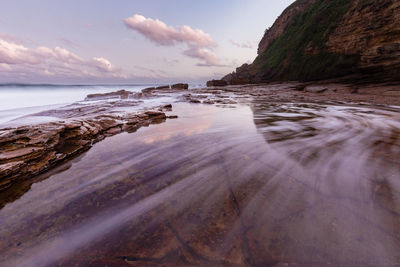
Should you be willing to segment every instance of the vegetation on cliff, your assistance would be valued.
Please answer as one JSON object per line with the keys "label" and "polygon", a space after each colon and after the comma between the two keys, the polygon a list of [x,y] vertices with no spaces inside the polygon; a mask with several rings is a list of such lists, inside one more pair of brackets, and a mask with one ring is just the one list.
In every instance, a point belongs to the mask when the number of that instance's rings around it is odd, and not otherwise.
{"label": "vegetation on cliff", "polygon": [[[394,0],[381,0],[377,1],[365,0],[298,0],[285,10],[272,27],[268,29],[260,43],[258,56],[251,65],[242,65],[235,73],[227,75],[223,79],[231,83],[253,83],[278,80],[319,80],[346,76],[350,77],[359,75],[366,72],[383,73],[388,71],[383,69],[389,65],[378,52],[383,49],[389,47],[393,50],[393,42],[399,39],[390,29],[396,26],[399,21],[396,12],[400,7]],[[393,66],[398,64],[397,60],[393,60]]]}
{"label": "vegetation on cliff", "polygon": [[360,58],[356,55],[345,55],[337,53],[331,53],[327,52],[324,45],[329,35],[335,28],[339,20],[348,9],[350,5],[350,0],[325,0],[323,1],[318,1],[295,18],[288,27],[285,32],[260,54],[254,62],[253,67],[256,72],[275,79],[303,80],[324,78],[328,75],[330,76],[341,75],[350,71]]}

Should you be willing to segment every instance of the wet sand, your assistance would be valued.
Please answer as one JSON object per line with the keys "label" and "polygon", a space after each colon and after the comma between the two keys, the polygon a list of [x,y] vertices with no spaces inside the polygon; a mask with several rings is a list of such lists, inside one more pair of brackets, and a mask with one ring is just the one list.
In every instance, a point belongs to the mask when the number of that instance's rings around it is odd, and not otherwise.
{"label": "wet sand", "polygon": [[135,133],[122,133],[106,139],[96,144],[87,152],[37,180],[26,193],[0,210],[0,266],[188,266],[192,265],[209,266],[396,266],[400,264],[400,182],[400,113],[396,107],[334,103],[331,99],[328,104],[293,101],[287,103],[276,92],[279,88],[269,89],[270,96],[259,97],[264,88],[259,88],[248,94],[232,88],[201,89],[179,94],[172,113],[180,118],[140,129]]}

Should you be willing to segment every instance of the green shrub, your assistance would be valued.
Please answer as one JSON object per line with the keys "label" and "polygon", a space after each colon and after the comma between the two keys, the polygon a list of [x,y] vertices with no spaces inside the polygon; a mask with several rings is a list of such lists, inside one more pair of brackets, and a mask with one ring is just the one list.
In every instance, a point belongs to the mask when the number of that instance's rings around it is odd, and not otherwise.
{"label": "green shrub", "polygon": [[[326,50],[325,44],[330,35],[337,26],[340,19],[349,9],[351,4],[351,0],[318,0],[317,2],[301,13],[288,25],[283,34],[264,50],[255,60],[252,67],[255,73],[261,73],[265,76],[271,79],[285,79],[302,80],[326,78],[330,76],[342,75],[349,71],[359,62],[359,56],[355,55],[347,55],[331,53]],[[313,53],[306,53],[306,48],[311,48]]]}

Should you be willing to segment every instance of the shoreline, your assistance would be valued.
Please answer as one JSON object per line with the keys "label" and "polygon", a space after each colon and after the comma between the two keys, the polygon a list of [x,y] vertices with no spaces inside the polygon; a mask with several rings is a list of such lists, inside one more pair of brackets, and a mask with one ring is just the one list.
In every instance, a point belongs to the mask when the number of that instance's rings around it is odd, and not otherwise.
{"label": "shoreline", "polygon": [[[96,143],[108,137],[124,132],[133,132],[141,127],[156,123],[161,123],[170,118],[177,118],[173,116],[169,117],[163,112],[172,110],[171,104],[154,107],[146,111],[121,114],[115,114],[108,109],[103,107],[104,103],[98,105],[88,106],[85,110],[77,107],[60,111],[66,118],[52,122],[0,129],[0,193],[5,192],[17,184],[26,180],[32,179],[40,174],[47,173],[61,164],[71,160],[89,149]],[[135,94],[136,99],[155,98],[178,93],[175,97],[180,101],[196,104],[205,104],[226,107],[232,107],[239,103],[248,104],[255,101],[269,103],[288,103],[293,102],[320,103],[340,105],[374,105],[380,108],[397,108],[391,106],[400,106],[400,86],[382,84],[365,86],[348,84],[320,83],[279,82],[279,83],[241,85],[220,87],[214,87],[186,90],[167,89],[163,88],[149,90],[145,89],[139,95]],[[137,105],[138,101],[127,104],[117,100],[113,105],[119,106],[130,105]],[[60,113],[59,109],[37,113],[46,115]]]}
{"label": "shoreline", "polygon": [[330,81],[308,82],[275,82],[259,84],[231,85],[220,87],[209,87],[204,90],[211,90],[215,89],[242,94],[248,93],[251,97],[260,97],[260,100],[269,101],[288,102],[292,101],[301,102],[321,102],[334,101],[339,104],[351,104],[384,105],[391,105],[400,106],[400,83],[364,84],[336,83]]}
{"label": "shoreline", "polygon": [[[7,266],[36,262],[42,265],[97,265],[150,264],[149,260],[167,265],[182,263],[204,265],[218,263],[243,265],[248,254],[254,263],[279,262],[304,263],[322,245],[330,241],[334,249],[325,253],[336,260],[328,262],[338,265],[352,262],[353,253],[343,254],[337,259],[336,249],[350,250],[358,244],[358,238],[347,238],[355,230],[344,227],[349,220],[359,225],[357,235],[368,232],[371,241],[390,237],[388,244],[398,244],[393,226],[396,219],[398,193],[399,134],[399,109],[380,106],[368,106],[330,101],[311,103],[303,101],[298,97],[278,97],[275,93],[288,87],[296,88],[297,84],[256,85],[251,92],[245,87],[214,88],[185,91],[159,90],[151,92],[148,97],[167,99],[172,103],[173,113],[166,110],[165,116],[176,114],[180,119],[153,121],[160,124],[142,128],[133,134],[113,132],[125,127],[114,128],[88,150],[67,159],[49,171],[20,183],[0,194],[4,204],[0,216],[4,220],[1,262]],[[366,241],[367,246],[359,247],[360,259],[370,263],[398,263],[397,254],[387,254],[381,259],[379,255],[379,243]],[[311,240],[307,231],[310,220],[316,230]],[[321,98],[323,93],[312,93],[306,91],[303,95]],[[280,247],[290,248],[290,254],[281,254]],[[321,265],[327,264],[324,255],[316,261]],[[102,116],[117,115],[107,108]],[[75,111],[63,111],[76,119]],[[354,186],[361,189],[360,194],[354,194]],[[339,233],[331,222],[341,227]],[[266,246],[261,246],[259,240],[265,240]],[[292,240],[303,240],[301,246]],[[89,112],[94,118],[90,108],[80,112]],[[165,113],[153,107],[154,112]],[[371,211],[371,204],[378,209]],[[288,239],[288,232],[294,238]]]}
{"label": "shoreline", "polygon": [[23,126],[12,128],[0,129],[0,193],[10,188],[15,184],[22,181],[33,178],[50,170],[90,149],[94,144],[108,137],[124,132],[133,132],[141,127],[162,122],[169,118],[174,118],[166,115],[164,111],[172,111],[172,105],[165,105],[141,112],[129,113],[121,115],[105,114],[100,114],[90,117],[84,117],[28,126]]}

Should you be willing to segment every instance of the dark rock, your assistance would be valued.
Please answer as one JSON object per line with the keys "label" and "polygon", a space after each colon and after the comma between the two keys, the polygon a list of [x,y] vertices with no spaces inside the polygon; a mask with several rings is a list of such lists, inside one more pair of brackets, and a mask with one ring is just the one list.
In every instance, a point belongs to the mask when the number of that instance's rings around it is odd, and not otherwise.
{"label": "dark rock", "polygon": [[229,84],[224,80],[212,80],[207,82],[207,87],[213,87],[226,86]]}
{"label": "dark rock", "polygon": [[190,87],[189,86],[188,84],[181,83],[177,83],[179,84],[175,84],[171,86],[172,89],[181,90],[186,90]]}
{"label": "dark rock", "polygon": [[132,93],[132,92],[124,90],[119,90],[119,91],[107,93],[101,94],[88,94],[85,100],[99,99],[106,99],[115,97],[119,97],[122,99],[127,99]]}
{"label": "dark rock", "polygon": [[296,91],[305,91],[303,90],[307,87],[306,86],[305,84],[299,84],[301,85],[296,85],[293,89]]}
{"label": "dark rock", "polygon": [[166,117],[165,113],[158,111],[148,111],[144,113],[149,116],[151,118],[158,118],[156,119],[166,118]]}
{"label": "dark rock", "polygon": [[170,89],[170,86],[168,85],[165,85],[157,87],[154,89],[159,90],[166,89]]}
{"label": "dark rock", "polygon": [[142,90],[142,93],[150,93],[154,91],[155,90],[157,89],[154,87],[148,87],[150,88],[146,88]]}
{"label": "dark rock", "polygon": [[232,78],[231,82],[230,80],[230,85],[245,85],[250,83],[251,82],[247,79],[241,78]]}
{"label": "dark rock", "polygon": [[307,92],[314,93],[322,93],[328,90],[328,88],[323,86],[308,86],[303,89]]}

